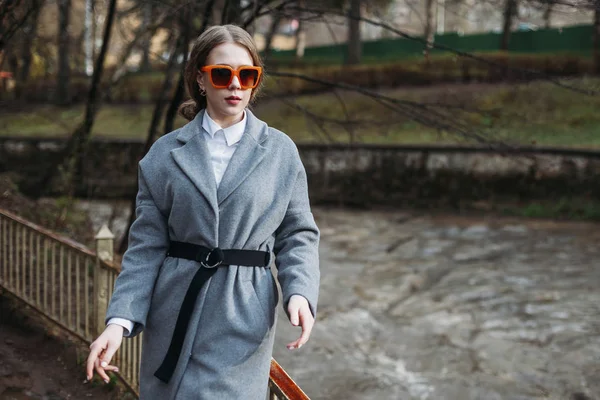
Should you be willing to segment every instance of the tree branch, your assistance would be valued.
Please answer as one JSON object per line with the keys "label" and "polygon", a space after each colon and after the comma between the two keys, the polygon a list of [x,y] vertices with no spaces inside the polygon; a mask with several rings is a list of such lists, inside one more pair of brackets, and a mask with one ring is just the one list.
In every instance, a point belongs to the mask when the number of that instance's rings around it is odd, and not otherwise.
{"label": "tree branch", "polygon": [[296,73],[286,72],[270,71],[271,76],[290,78],[297,78],[334,88],[338,88],[353,91],[369,97],[385,107],[398,113],[410,119],[435,129],[457,133],[463,137],[474,140],[480,143],[494,144],[498,146],[504,145],[499,142],[495,143],[491,142],[488,138],[483,135],[473,132],[467,124],[456,121],[456,116],[454,112],[449,115],[444,115],[441,111],[428,104],[405,100],[398,99],[384,95],[375,91],[357,86],[338,82],[336,83]]}

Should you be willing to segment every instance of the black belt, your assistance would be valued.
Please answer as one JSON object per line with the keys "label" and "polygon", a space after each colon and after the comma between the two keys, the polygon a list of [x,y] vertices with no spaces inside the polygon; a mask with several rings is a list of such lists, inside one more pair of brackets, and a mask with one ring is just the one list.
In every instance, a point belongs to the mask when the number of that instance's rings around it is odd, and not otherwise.
{"label": "black belt", "polygon": [[249,250],[224,250],[217,248],[211,249],[204,246],[181,242],[171,241],[167,257],[182,258],[199,262],[202,266],[194,275],[186,293],[178,315],[174,331],[168,351],[162,363],[154,375],[163,382],[168,383],[174,371],[178,361],[191,315],[198,295],[203,285],[216,271],[218,266],[234,265],[267,267],[270,263],[270,252]]}

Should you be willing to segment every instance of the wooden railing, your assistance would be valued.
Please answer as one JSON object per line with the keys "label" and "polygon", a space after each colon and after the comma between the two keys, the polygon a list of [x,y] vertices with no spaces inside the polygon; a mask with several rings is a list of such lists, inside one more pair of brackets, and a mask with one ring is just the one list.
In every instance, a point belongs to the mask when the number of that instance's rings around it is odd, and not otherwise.
{"label": "wooden railing", "polygon": [[[96,253],[70,239],[41,227],[5,210],[0,209],[0,286],[61,327],[89,345],[104,328],[104,319],[119,269],[112,261],[114,237],[107,227],[103,227],[96,237]],[[113,359],[119,368],[119,377],[135,394],[139,393],[139,371],[143,333],[134,338],[125,340]],[[309,399],[273,358],[269,382],[269,399],[294,400]]]}

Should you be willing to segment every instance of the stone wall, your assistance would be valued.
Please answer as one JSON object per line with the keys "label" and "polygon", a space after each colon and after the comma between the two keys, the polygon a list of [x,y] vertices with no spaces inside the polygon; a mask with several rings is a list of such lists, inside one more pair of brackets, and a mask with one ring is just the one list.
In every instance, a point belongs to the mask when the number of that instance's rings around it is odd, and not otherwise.
{"label": "stone wall", "polygon": [[[381,146],[367,145],[353,146],[299,145],[300,153],[307,170],[312,202],[360,206],[387,205],[441,205],[458,206],[467,202],[558,198],[567,196],[600,198],[600,152],[542,148],[502,151],[489,148],[436,146]],[[143,146],[141,141],[94,139],[84,159],[84,181],[77,191],[79,196],[91,198],[124,198],[135,194],[137,162]],[[21,138],[0,137],[0,173],[10,172],[25,193],[35,194],[37,188],[32,184],[42,171],[52,167],[65,143],[63,139]],[[60,188],[53,187],[52,191],[58,195]]]}
{"label": "stone wall", "polygon": [[309,175],[314,200],[367,206],[379,204],[440,205],[458,206],[465,203],[481,201],[506,201],[574,197],[600,197],[600,186],[595,184],[600,176],[600,152],[553,149],[532,149],[508,152],[475,147],[419,146],[399,146],[389,147],[364,145],[356,148],[304,146],[300,149]]}

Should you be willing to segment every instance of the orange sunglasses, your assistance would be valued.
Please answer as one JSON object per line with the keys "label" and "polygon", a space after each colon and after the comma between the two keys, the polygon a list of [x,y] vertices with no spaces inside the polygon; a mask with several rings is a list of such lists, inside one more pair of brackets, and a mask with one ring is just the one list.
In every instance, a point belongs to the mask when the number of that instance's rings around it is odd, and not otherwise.
{"label": "orange sunglasses", "polygon": [[260,78],[262,74],[262,68],[257,66],[242,66],[235,70],[229,66],[223,65],[209,65],[201,68],[201,71],[209,73],[210,80],[213,87],[218,89],[229,88],[234,76],[238,78],[242,89],[253,89],[257,87],[260,81]]}

